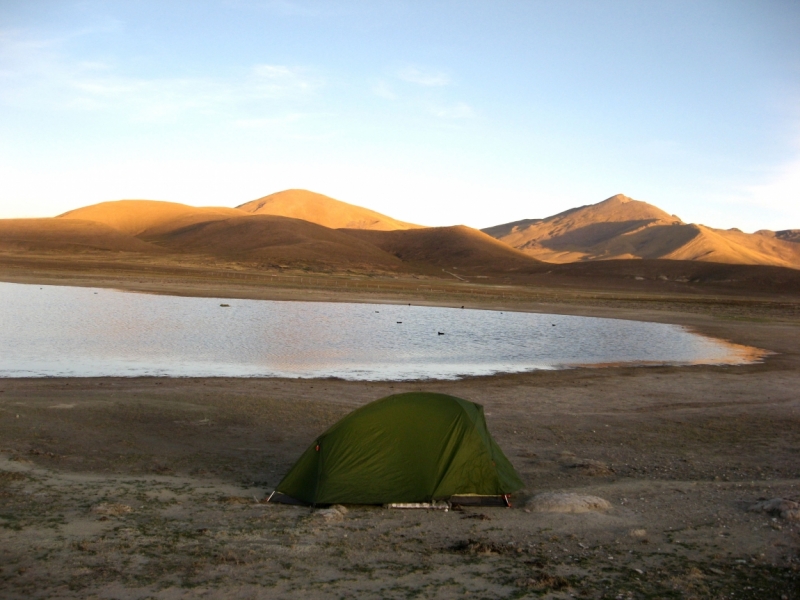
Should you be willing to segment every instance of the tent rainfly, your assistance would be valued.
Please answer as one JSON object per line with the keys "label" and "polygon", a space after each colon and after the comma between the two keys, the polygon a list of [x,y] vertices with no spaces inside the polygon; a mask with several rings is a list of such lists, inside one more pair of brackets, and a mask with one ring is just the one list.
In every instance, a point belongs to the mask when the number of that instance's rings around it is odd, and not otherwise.
{"label": "tent rainfly", "polygon": [[488,433],[482,405],[448,395],[433,393],[407,393],[385,397],[355,410],[316,438],[276,488],[277,499],[283,497],[314,505],[342,503],[355,504],[381,504],[431,502],[460,497],[503,497],[522,488],[523,484],[509,461]]}

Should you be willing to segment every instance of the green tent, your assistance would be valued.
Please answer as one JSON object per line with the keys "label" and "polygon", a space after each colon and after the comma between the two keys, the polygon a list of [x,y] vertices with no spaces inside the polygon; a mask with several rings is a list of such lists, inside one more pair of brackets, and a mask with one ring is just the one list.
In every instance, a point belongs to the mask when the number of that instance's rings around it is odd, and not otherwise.
{"label": "green tent", "polygon": [[448,395],[432,393],[407,393],[390,396],[370,403],[349,414],[317,438],[278,485],[275,492],[313,505],[338,503],[371,504],[429,502],[463,495],[500,496],[509,494],[523,487],[521,480],[508,460],[489,434],[481,405]]}

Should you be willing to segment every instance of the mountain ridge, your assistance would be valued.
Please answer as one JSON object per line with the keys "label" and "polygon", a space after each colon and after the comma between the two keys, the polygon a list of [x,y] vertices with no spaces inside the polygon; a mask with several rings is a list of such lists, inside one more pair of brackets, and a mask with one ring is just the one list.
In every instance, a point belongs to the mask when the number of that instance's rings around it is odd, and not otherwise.
{"label": "mountain ridge", "polygon": [[404,222],[360,206],[354,205],[317,193],[301,189],[290,189],[274,193],[238,206],[237,209],[252,214],[265,214],[295,218],[313,222],[334,229],[344,228],[378,230],[415,229],[423,226]]}
{"label": "mountain ridge", "polygon": [[378,269],[392,271],[470,269],[476,273],[536,271],[542,265],[621,260],[666,260],[778,266],[800,269],[800,230],[760,231],[749,235],[737,229],[723,230],[686,222],[654,206],[619,193],[595,204],[579,206],[542,219],[525,219],[478,230],[461,225],[448,227],[421,227],[313,192],[294,189],[275,193],[236,207],[198,207],[172,202],[148,200],[115,200],[77,208],[50,219],[0,220],[0,249],[78,252],[94,251],[199,254],[230,260],[258,260],[273,264],[295,263],[340,268]]}
{"label": "mountain ridge", "polygon": [[650,204],[618,194],[598,203],[578,207],[541,219],[525,219],[482,229],[486,233],[535,258],[552,263],[590,262],[601,260],[634,259],[658,259],[699,261],[735,264],[770,265],[800,269],[800,232],[793,230],[774,232],[763,231],[748,235],[736,229],[722,230],[686,222]]}
{"label": "mountain ridge", "polygon": [[[460,274],[536,270],[540,262],[477,230],[464,226],[428,228],[395,220],[385,215],[304,190],[286,190],[237,207],[196,207],[173,202],[146,200],[122,200],[103,202],[72,210],[50,219],[43,219],[27,224],[17,220],[0,221],[0,234],[5,242],[0,249],[76,252],[95,251],[137,253],[144,255],[192,256],[207,260],[257,264],[267,267],[311,269],[329,271],[356,269],[367,271],[441,276],[443,269],[461,269]],[[307,219],[281,215],[274,212],[302,215]],[[344,223],[350,227],[331,227],[325,225]]]}

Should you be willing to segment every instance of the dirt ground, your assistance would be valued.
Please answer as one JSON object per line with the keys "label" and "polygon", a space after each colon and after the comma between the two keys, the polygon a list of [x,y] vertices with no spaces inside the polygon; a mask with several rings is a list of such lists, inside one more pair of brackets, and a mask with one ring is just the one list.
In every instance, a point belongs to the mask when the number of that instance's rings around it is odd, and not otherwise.
{"label": "dirt ground", "polygon": [[[553,295],[547,301],[516,303],[504,297],[484,300],[484,306],[682,323],[710,335],[774,352],[761,363],[744,366],[622,367],[539,372],[441,382],[368,383],[334,380],[121,378],[0,380],[0,596],[4,598],[667,598],[800,599],[800,514],[790,502],[800,502],[800,329],[796,303],[599,298]],[[491,432],[527,485],[513,500],[513,508],[464,508],[460,510],[402,510],[357,506],[324,510],[264,503],[264,499],[317,434],[358,406],[389,394],[413,390],[441,391],[484,404]],[[538,493],[566,492],[605,499],[611,508],[578,513],[542,512]],[[759,502],[784,498],[783,509],[752,510]],[[309,291],[285,290],[275,297],[309,297]],[[427,303],[459,303],[461,298],[427,298]],[[230,287],[231,295],[248,296]]]}

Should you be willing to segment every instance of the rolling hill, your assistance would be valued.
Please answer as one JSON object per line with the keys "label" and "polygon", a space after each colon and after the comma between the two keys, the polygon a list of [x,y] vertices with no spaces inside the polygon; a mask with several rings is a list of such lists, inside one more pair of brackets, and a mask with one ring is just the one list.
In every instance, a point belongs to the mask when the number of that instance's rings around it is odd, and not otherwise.
{"label": "rolling hill", "polygon": [[789,229],[787,230],[772,231],[768,230],[760,230],[754,233],[758,235],[762,235],[766,237],[776,238],[785,241],[797,243],[800,243],[800,229]]}
{"label": "rolling hill", "polygon": [[73,210],[58,216],[57,219],[76,219],[101,223],[130,235],[144,237],[156,235],[194,224],[239,216],[246,214],[234,208],[220,207],[194,207],[183,204],[163,201],[143,200],[121,200],[104,202]]}
{"label": "rolling hill", "polygon": [[[128,200],[106,202],[77,209],[51,219],[41,219],[25,228],[27,248],[71,250],[89,248],[212,258],[226,261],[305,269],[351,269],[402,273],[441,274],[443,269],[459,270],[461,278],[470,273],[524,273],[539,265],[538,261],[477,230],[462,226],[435,228],[425,228],[395,220],[375,212],[302,190],[289,190],[234,208],[206,208],[162,201]],[[333,228],[325,224],[347,224],[349,228]],[[305,217],[279,215],[272,212],[281,212]],[[23,240],[18,236],[5,236],[9,240]]]}
{"label": "rolling hill", "polygon": [[132,252],[150,254],[164,252],[160,248],[102,223],[91,221],[74,219],[40,218],[38,219],[8,219],[0,220],[0,251],[11,252],[45,252],[78,253],[91,251]]}
{"label": "rolling hill", "polygon": [[553,263],[625,259],[671,259],[735,264],[766,265],[800,268],[800,244],[795,243],[793,230],[747,234],[737,230],[719,230],[702,225],[688,224],[652,205],[619,194],[599,203],[575,208],[544,219],[528,219],[487,228],[482,231],[515,248],[537,259]]}
{"label": "rolling hill", "polygon": [[421,226],[400,221],[374,211],[337,200],[324,195],[305,190],[293,189],[275,193],[241,205],[236,208],[247,213],[282,216],[305,220],[334,229],[345,228],[375,230],[393,230],[421,228]]}
{"label": "rolling hill", "polygon": [[350,235],[364,240],[412,265],[427,265],[446,270],[456,269],[462,275],[493,272],[515,272],[519,273],[532,272],[541,270],[542,263],[478,230],[461,225],[458,226],[388,231],[350,230],[342,230]]}
{"label": "rolling hill", "polygon": [[161,234],[151,239],[152,243],[174,252],[206,255],[238,261],[255,261],[281,265],[313,264],[318,266],[405,271],[402,261],[374,245],[340,231],[335,230],[303,220],[271,215],[248,215],[200,223]]}
{"label": "rolling hill", "polygon": [[[42,254],[79,257],[99,252],[109,256],[139,256],[138,260],[200,265],[236,264],[243,268],[285,268],[315,271],[350,271],[450,277],[466,280],[489,277],[494,281],[549,285],[558,281],[609,285],[664,286],[718,285],[744,289],[751,285],[793,289],[800,264],[800,230],[762,231],[752,234],[686,223],[654,206],[619,195],[599,203],[572,209],[547,218],[517,221],[479,231],[465,226],[424,228],[304,190],[288,190],[236,207],[194,207],[177,203],[142,200],[104,202],[70,211],[53,219],[0,219],[0,251],[8,256]],[[782,271],[759,271],[761,264],[774,268],[792,267],[790,276]]]}

